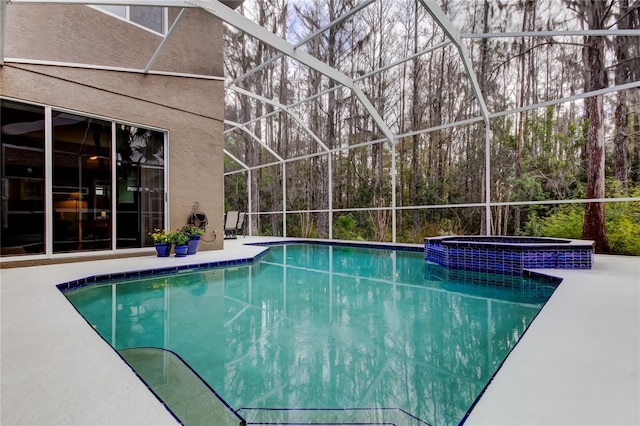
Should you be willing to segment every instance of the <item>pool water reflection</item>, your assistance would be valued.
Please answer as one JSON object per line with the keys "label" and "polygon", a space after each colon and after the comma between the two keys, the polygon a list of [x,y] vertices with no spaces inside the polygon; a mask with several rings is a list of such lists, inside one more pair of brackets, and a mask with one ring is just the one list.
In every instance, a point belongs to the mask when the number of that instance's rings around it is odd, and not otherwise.
{"label": "pool water reflection", "polygon": [[[233,408],[250,421],[305,422],[322,415],[315,411],[263,410],[258,408],[321,408],[399,408],[404,414],[396,424],[457,425],[555,288],[552,284],[511,276],[508,284],[479,279],[452,281],[439,265],[425,264],[422,252],[413,252],[298,244],[273,247],[254,264],[90,287],[66,292],[67,297],[97,331],[118,350],[146,346],[166,348],[179,354]],[[381,419],[379,411],[357,410],[337,416],[335,421]],[[523,286],[537,290],[523,292]]]}

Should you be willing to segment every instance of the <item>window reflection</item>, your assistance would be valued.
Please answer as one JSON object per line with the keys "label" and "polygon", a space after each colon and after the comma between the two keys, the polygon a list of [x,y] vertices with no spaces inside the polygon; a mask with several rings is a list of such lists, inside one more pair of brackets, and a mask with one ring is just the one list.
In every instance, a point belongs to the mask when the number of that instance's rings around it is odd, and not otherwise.
{"label": "window reflection", "polygon": [[83,250],[111,249],[111,122],[53,111],[53,176],[54,252],[67,252]]}
{"label": "window reflection", "polygon": [[1,180],[1,194],[0,211],[2,255],[17,255],[45,253],[45,198],[44,187],[45,183],[44,166],[44,108],[0,100]]}
{"label": "window reflection", "polygon": [[130,20],[152,30],[162,34],[163,32],[163,18],[164,16],[162,7],[144,6],[130,6]]}
{"label": "window reflection", "polygon": [[116,170],[117,182],[116,208],[118,213],[117,224],[117,248],[151,246],[152,242],[148,234],[156,228],[163,229],[164,223],[164,133],[144,128],[120,124],[116,126],[117,164]]}
{"label": "window reflection", "polygon": [[143,6],[95,5],[94,8],[110,13],[123,19],[137,24],[161,34],[166,33],[165,23],[165,19],[166,8],[155,6]]}
{"label": "window reflection", "polygon": [[98,8],[104,10],[122,18],[126,19],[127,15],[127,6],[111,5],[102,5],[100,6],[95,6]]}

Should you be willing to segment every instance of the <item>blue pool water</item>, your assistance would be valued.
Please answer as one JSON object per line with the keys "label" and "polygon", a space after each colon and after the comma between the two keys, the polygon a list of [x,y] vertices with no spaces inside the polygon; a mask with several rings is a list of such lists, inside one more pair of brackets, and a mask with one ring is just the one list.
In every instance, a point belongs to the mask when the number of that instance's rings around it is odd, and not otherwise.
{"label": "blue pool water", "polygon": [[[94,328],[117,350],[139,347],[161,347],[178,353],[237,413],[253,422],[309,421],[312,416],[335,416],[334,421],[378,421],[384,408],[400,409],[394,424],[458,424],[556,286],[529,278],[480,275],[451,276],[440,266],[423,262],[423,253],[322,245],[297,244],[272,247],[253,264],[96,285],[66,292],[66,296]],[[340,415],[329,409],[345,409]]]}

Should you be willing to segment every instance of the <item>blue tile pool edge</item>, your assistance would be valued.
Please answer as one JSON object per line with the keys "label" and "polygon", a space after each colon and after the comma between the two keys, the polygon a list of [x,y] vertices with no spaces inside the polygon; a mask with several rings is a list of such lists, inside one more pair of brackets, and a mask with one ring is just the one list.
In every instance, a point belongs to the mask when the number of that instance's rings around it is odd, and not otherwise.
{"label": "blue tile pool edge", "polygon": [[298,244],[330,245],[332,246],[347,247],[353,247],[369,249],[381,249],[412,252],[423,252],[424,248],[422,244],[408,245],[381,242],[381,243],[362,242],[352,241],[331,241],[307,239],[291,239],[293,240],[266,242],[258,242],[250,243],[247,245],[262,246],[267,246],[291,244],[291,245]]}
{"label": "blue tile pool edge", "polygon": [[98,284],[106,283],[113,280],[134,280],[155,277],[183,272],[187,271],[192,272],[196,270],[218,268],[241,265],[251,263],[258,259],[266,253],[266,251],[252,257],[229,260],[216,261],[166,267],[162,267],[150,269],[121,272],[91,276],[58,284],[55,286],[63,293],[80,288]]}
{"label": "blue tile pool edge", "polygon": [[[184,271],[192,271],[200,269],[207,269],[241,265],[251,263],[255,261],[266,253],[266,251],[252,257],[229,260],[207,262],[176,266],[156,268],[90,276],[58,284],[56,286],[60,291],[65,292],[92,285],[104,283],[114,280],[133,280],[177,273]],[[382,249],[415,252],[421,252],[425,249],[420,245],[413,246],[389,244],[381,243],[377,244],[350,242],[340,242],[320,241],[299,239],[295,240],[280,241],[257,243],[249,243],[246,245],[259,246],[290,245],[299,244],[308,244],[329,245],[345,247],[353,247],[373,249]]]}

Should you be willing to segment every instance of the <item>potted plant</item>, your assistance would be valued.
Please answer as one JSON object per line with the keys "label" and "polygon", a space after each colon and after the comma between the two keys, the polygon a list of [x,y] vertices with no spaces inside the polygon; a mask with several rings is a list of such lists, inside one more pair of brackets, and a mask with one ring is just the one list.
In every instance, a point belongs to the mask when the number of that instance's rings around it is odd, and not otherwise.
{"label": "potted plant", "polygon": [[173,232],[169,234],[169,238],[170,242],[174,245],[175,257],[183,257],[187,255],[188,247],[189,236],[178,229],[177,231]]}
{"label": "potted plant", "polygon": [[188,250],[187,254],[192,255],[196,253],[198,249],[201,236],[204,234],[204,230],[194,225],[189,224],[182,227],[181,231],[189,237],[188,246]]}
{"label": "potted plant", "polygon": [[152,237],[156,251],[158,257],[168,257],[170,254],[171,245],[170,234],[163,230],[157,229],[159,228],[154,228],[154,232],[148,234]]}

